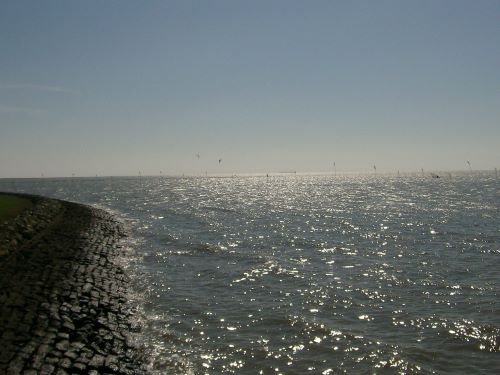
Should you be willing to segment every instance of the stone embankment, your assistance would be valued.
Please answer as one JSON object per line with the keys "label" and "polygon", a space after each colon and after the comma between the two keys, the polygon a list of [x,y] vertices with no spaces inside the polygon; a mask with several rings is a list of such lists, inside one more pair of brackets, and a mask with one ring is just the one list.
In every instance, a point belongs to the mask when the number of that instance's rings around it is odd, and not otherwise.
{"label": "stone embankment", "polygon": [[29,196],[34,202],[33,208],[25,211],[14,220],[0,224],[0,374],[24,375],[39,374],[145,374],[144,355],[134,341],[134,332],[138,330],[127,295],[130,282],[118,260],[121,250],[120,239],[125,236],[123,226],[106,212],[78,204]]}

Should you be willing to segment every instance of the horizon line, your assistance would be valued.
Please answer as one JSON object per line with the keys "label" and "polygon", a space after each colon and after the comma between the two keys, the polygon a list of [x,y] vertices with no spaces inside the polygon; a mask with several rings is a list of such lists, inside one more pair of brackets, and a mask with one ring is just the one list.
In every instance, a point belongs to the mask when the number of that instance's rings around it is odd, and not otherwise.
{"label": "horizon line", "polygon": [[388,172],[374,172],[346,171],[342,172],[326,171],[302,171],[280,172],[239,172],[201,173],[172,173],[150,174],[117,174],[69,175],[59,175],[51,176],[51,175],[15,177],[0,177],[0,180],[18,180],[37,179],[41,180],[48,179],[85,179],[108,178],[132,178],[136,179],[145,178],[156,178],[160,177],[185,178],[216,177],[269,177],[278,176],[282,177],[293,176],[328,176],[337,177],[358,175],[359,176],[394,176],[403,175],[432,176],[438,173],[449,174],[476,174],[489,172],[494,174],[499,171],[496,167],[491,169],[484,169],[470,170],[466,169],[458,170],[420,170],[404,171],[400,170]]}

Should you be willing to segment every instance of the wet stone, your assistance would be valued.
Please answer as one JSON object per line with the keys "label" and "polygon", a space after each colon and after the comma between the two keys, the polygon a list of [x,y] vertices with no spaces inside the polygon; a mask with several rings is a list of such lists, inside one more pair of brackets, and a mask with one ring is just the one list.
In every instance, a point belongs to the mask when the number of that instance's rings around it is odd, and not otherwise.
{"label": "wet stone", "polygon": [[69,335],[70,334],[61,332],[57,334],[57,335],[58,338],[67,339],[65,340],[69,339]]}
{"label": "wet stone", "polygon": [[46,358],[45,359],[45,363],[52,364],[53,364],[53,365],[58,363],[59,362],[59,358],[51,356]]}
{"label": "wet stone", "polygon": [[0,351],[0,363],[5,364],[9,362],[14,357],[15,353],[15,352],[2,349],[4,350]]}
{"label": "wet stone", "polygon": [[72,331],[76,329],[75,328],[74,324],[68,321],[67,321],[62,324],[62,327],[68,331]]}
{"label": "wet stone", "polygon": [[111,216],[102,211],[71,203],[35,198],[36,204],[22,217],[9,224],[9,228],[0,224],[0,243],[7,243],[9,258],[0,259],[0,327],[2,349],[0,353],[0,374],[85,374],[89,373],[132,374],[145,374],[141,353],[134,349],[125,351],[124,346],[131,334],[130,314],[121,314],[120,310],[127,311],[127,279],[122,268],[113,260],[120,252],[117,242],[125,233]]}
{"label": "wet stone", "polygon": [[29,355],[30,354],[32,354],[36,349],[37,345],[35,343],[31,342],[22,347],[21,351]]}
{"label": "wet stone", "polygon": [[72,360],[76,360],[78,358],[78,354],[73,351],[68,351],[64,353],[64,356],[71,359]]}
{"label": "wet stone", "polygon": [[58,342],[55,346],[58,350],[63,351],[67,351],[69,348],[69,342],[66,340]]}
{"label": "wet stone", "polygon": [[7,373],[10,374],[20,374],[22,371],[24,366],[24,362],[21,360],[17,359],[10,362]]}
{"label": "wet stone", "polygon": [[89,365],[91,367],[101,367],[104,363],[105,359],[106,358],[101,355],[97,354],[90,360]]}
{"label": "wet stone", "polygon": [[50,375],[54,373],[55,368],[53,365],[49,364],[46,364],[42,366],[39,373],[41,375]]}
{"label": "wet stone", "polygon": [[75,362],[77,363],[74,363],[71,369],[73,371],[79,373],[84,372],[86,370],[87,366],[85,363],[79,362]]}
{"label": "wet stone", "polygon": [[69,358],[65,357],[59,361],[59,366],[66,369],[70,368],[72,364],[71,360]]}
{"label": "wet stone", "polygon": [[85,344],[81,342],[76,341],[71,343],[71,347],[75,349],[76,350],[83,349],[81,348],[85,347]]}

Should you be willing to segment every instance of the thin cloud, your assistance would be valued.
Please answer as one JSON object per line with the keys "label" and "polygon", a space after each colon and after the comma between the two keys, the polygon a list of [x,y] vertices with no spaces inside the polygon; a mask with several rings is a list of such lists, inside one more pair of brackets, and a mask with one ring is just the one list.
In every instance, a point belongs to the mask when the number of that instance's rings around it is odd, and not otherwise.
{"label": "thin cloud", "polygon": [[42,85],[24,84],[6,84],[0,83],[0,89],[7,90],[23,90],[40,91],[57,93],[74,94],[79,94],[79,91],[63,87],[57,86]]}
{"label": "thin cloud", "polygon": [[9,106],[0,106],[0,113],[20,113],[25,112],[30,110],[26,108],[25,108]]}
{"label": "thin cloud", "polygon": [[36,116],[41,114],[45,112],[43,111],[38,109],[22,107],[12,106],[6,106],[0,105],[0,114],[23,114],[27,115]]}

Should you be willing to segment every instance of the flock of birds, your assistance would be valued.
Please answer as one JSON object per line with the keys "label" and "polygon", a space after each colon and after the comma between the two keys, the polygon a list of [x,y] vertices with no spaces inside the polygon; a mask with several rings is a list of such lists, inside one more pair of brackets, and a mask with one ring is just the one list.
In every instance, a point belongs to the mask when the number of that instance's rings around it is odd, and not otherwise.
{"label": "flock of birds", "polygon": [[[468,159],[466,162],[470,172],[472,172],[472,168],[471,163]],[[336,175],[337,173],[336,162],[333,162],[333,166],[334,174]],[[430,173],[433,178],[439,178],[442,177],[434,173]],[[377,172],[377,167],[378,166],[374,165],[372,167],[375,175]],[[499,169],[495,168],[495,176],[497,180],[498,178],[498,170]],[[202,157],[199,153],[196,153],[195,156],[198,160]],[[222,158],[217,158],[219,166],[221,164],[223,160]],[[142,172],[138,170],[138,176],[142,178]],[[422,167],[421,170],[422,175],[424,175],[424,170]],[[44,174],[42,173],[40,178],[44,178]],[[160,171],[160,175],[163,175],[163,171]],[[397,173],[399,176],[400,174],[399,169]],[[73,172],[72,177],[75,177],[75,174]],[[206,175],[209,172],[205,172]],[[291,172],[283,172],[285,173],[289,173]],[[296,173],[297,172],[293,172],[291,173]],[[98,177],[98,175],[95,176]],[[450,176],[451,178],[451,173]]]}
{"label": "flock of birds", "polygon": [[[468,166],[470,171],[472,171],[471,164],[469,160],[467,160],[466,163]],[[333,164],[335,175],[337,171],[336,166],[336,162],[333,162]],[[377,169],[376,165],[373,165],[373,169],[375,174],[377,173]],[[198,152],[195,156],[199,160],[201,156],[200,155]],[[223,159],[221,158],[218,159],[218,164],[220,165]],[[423,174],[424,172],[423,167],[421,170]],[[495,171],[497,172],[497,170],[495,167]],[[398,173],[399,175],[399,170]]]}

